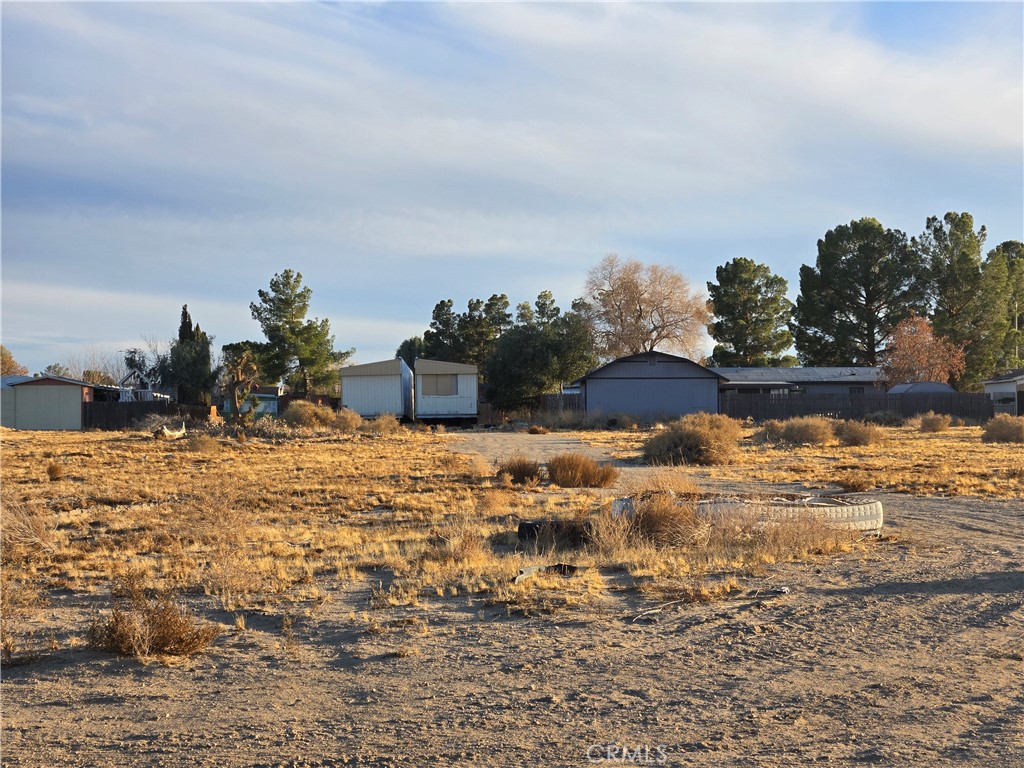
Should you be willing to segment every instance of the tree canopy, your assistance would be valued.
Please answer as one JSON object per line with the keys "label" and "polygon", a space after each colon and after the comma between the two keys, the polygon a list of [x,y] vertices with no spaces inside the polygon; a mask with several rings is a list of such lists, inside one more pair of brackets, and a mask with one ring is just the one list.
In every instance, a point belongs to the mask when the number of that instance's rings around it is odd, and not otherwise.
{"label": "tree canopy", "polygon": [[693,289],[685,277],[672,267],[656,264],[646,265],[635,259],[623,260],[611,253],[588,273],[585,285],[586,305],[604,357],[611,358],[655,350],[672,351],[699,358],[705,328],[709,318],[706,299]]}
{"label": "tree canopy", "polygon": [[0,375],[6,376],[13,375],[28,375],[28,369],[16,361],[10,351],[4,346],[0,344]]}
{"label": "tree canopy", "polygon": [[488,300],[470,299],[467,303],[467,311],[455,314],[453,300],[449,299],[438,302],[434,308],[430,325],[423,337],[423,357],[428,359],[476,365],[482,369],[497,340],[512,324],[508,297],[504,294],[493,294]]}
{"label": "tree canopy", "polygon": [[786,296],[788,284],[785,279],[772,273],[768,266],[740,257],[716,268],[717,283],[707,282],[710,299],[709,309],[713,314],[713,321],[708,327],[709,333],[717,343],[712,354],[713,364],[719,366],[778,366],[796,362],[794,357],[782,354],[793,344],[793,337],[788,326],[792,318],[793,305]]}
{"label": "tree canopy", "polygon": [[162,385],[175,389],[178,403],[193,405],[209,405],[211,401],[211,390],[217,380],[219,373],[212,365],[212,338],[202,331],[198,324],[193,325],[187,305],[183,305],[177,339],[172,342],[168,354],[161,359],[159,366],[159,374]]}
{"label": "tree canopy", "polygon": [[799,357],[805,365],[820,366],[851,365],[876,366],[897,324],[912,313],[925,314],[928,306],[928,271],[919,253],[911,248],[904,233],[884,227],[874,218],[864,218],[828,231],[817,245],[816,266],[803,265],[800,270],[800,291],[794,311],[792,328]]}
{"label": "tree canopy", "polygon": [[888,386],[902,383],[921,382],[939,382],[946,383],[962,375],[965,365],[964,350],[943,337],[935,335],[931,323],[925,318],[913,315],[897,324],[890,341],[881,358],[882,380]]}
{"label": "tree canopy", "polygon": [[269,290],[258,290],[259,301],[249,304],[253,319],[260,323],[266,342],[259,349],[260,367],[267,381],[285,381],[301,397],[316,389],[336,385],[338,378],[338,368],[355,350],[336,351],[328,319],[306,319],[312,295],[311,289],[302,285],[302,274],[287,269],[271,278]]}

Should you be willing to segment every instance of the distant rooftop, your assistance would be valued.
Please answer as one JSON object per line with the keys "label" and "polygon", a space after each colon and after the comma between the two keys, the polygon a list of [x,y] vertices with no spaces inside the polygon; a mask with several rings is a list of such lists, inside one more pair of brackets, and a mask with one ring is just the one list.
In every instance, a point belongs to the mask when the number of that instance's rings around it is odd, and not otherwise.
{"label": "distant rooftop", "polygon": [[800,384],[813,383],[842,383],[863,382],[876,383],[881,375],[881,367],[864,367],[846,366],[844,367],[713,367],[709,369],[732,382],[741,383],[773,384],[784,383]]}
{"label": "distant rooftop", "polygon": [[1022,379],[1024,379],[1024,369],[1013,369],[1001,375],[987,379],[984,383],[993,383],[1015,381]]}

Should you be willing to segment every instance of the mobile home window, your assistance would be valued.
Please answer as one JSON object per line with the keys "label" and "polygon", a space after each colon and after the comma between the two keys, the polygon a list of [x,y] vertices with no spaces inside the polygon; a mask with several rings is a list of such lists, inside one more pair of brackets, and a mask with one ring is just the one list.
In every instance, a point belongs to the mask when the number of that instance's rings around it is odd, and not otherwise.
{"label": "mobile home window", "polygon": [[455,374],[426,374],[422,376],[422,394],[425,396],[454,396],[458,394],[458,376]]}

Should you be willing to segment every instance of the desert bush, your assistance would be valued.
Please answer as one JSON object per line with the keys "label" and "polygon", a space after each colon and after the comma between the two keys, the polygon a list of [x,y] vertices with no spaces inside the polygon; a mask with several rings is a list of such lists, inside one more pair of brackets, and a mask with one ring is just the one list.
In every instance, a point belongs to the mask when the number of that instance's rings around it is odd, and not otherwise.
{"label": "desert bush", "polygon": [[667,425],[665,429],[648,440],[643,447],[643,457],[649,464],[688,464],[711,465],[731,463],[741,435],[741,422],[721,414],[696,413],[687,415]]}
{"label": "desert bush", "polygon": [[930,411],[919,415],[915,418],[919,421],[919,428],[921,432],[932,433],[938,433],[947,431],[952,426],[952,417],[946,414],[938,414]]}
{"label": "desert bush", "polygon": [[467,567],[478,566],[493,558],[493,553],[479,527],[473,525],[467,520],[458,520],[439,531],[429,540],[428,546],[423,555],[424,560],[438,563],[442,565]]}
{"label": "desert bush", "polygon": [[852,471],[839,474],[835,477],[835,481],[843,490],[851,492],[862,492],[872,490],[876,488],[877,484],[872,474],[865,472]]}
{"label": "desert bush", "polygon": [[880,426],[895,427],[903,426],[905,421],[904,417],[900,414],[894,411],[877,411],[866,414],[863,418],[863,421]]}
{"label": "desert bush", "polygon": [[541,474],[541,465],[537,462],[520,453],[516,453],[499,463],[497,469],[499,475],[506,475],[513,484],[527,484],[540,482]]}
{"label": "desert bush", "polygon": [[184,444],[186,450],[193,452],[204,453],[213,452],[219,450],[221,446],[218,440],[207,434],[194,432],[188,435]]}
{"label": "desert bush", "polygon": [[608,429],[620,429],[629,430],[636,429],[638,425],[638,421],[631,415],[624,413],[616,413],[608,415],[605,422]]}
{"label": "desert bush", "polygon": [[532,424],[527,428],[527,432],[534,435],[541,434],[548,434],[551,430],[546,426],[538,424]]}
{"label": "desert bush", "polygon": [[131,588],[127,601],[120,601],[105,620],[96,615],[88,631],[88,643],[93,648],[132,657],[167,656],[187,656],[196,654],[211,644],[221,632],[221,627],[198,619],[168,596],[148,598],[138,588]]}
{"label": "desert bush", "polygon": [[56,533],[56,522],[52,513],[44,508],[14,503],[4,503],[0,508],[0,555],[6,567],[15,562],[30,562],[53,550]]}
{"label": "desert bush", "polygon": [[335,415],[334,426],[341,431],[346,432],[355,432],[362,424],[363,420],[361,416],[353,410],[346,408],[340,408]]}
{"label": "desert bush", "polygon": [[753,436],[754,442],[773,443],[783,443],[791,445],[825,445],[835,440],[835,433],[832,422],[827,418],[819,416],[800,416],[784,420],[770,420],[763,422],[760,428]]}
{"label": "desert bush", "polygon": [[335,412],[328,408],[303,400],[294,400],[288,404],[286,409],[279,418],[286,424],[293,427],[304,427],[309,428],[333,426]]}
{"label": "desert bush", "polygon": [[634,512],[630,528],[631,538],[646,542],[658,547],[674,547],[706,544],[711,530],[711,524],[697,514],[697,502],[693,499],[682,499],[666,493],[653,493],[634,502]]}
{"label": "desert bush", "polygon": [[1024,443],[1024,416],[1012,416],[1008,414],[1002,413],[995,416],[985,424],[983,428],[982,441],[988,443]]}
{"label": "desert bush", "polygon": [[618,469],[609,464],[600,464],[590,457],[579,453],[563,453],[552,457],[549,461],[547,467],[549,479],[554,483],[564,488],[593,487],[604,488],[613,485],[620,473]]}
{"label": "desert bush", "polygon": [[63,479],[66,473],[64,465],[58,462],[51,461],[46,468],[47,475],[50,481],[57,481]]}
{"label": "desert bush", "polygon": [[381,435],[391,435],[395,434],[401,430],[401,425],[398,418],[393,414],[384,412],[380,414],[375,418],[364,423],[360,428],[364,431]]}
{"label": "desert bush", "polygon": [[845,446],[870,446],[881,442],[884,436],[883,430],[876,424],[861,421],[847,420],[836,425],[836,435]]}

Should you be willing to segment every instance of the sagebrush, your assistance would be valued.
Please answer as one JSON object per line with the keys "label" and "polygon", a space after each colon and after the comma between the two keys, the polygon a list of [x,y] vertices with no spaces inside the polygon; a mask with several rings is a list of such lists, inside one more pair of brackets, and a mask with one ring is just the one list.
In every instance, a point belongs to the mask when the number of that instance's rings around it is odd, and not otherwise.
{"label": "sagebrush", "polygon": [[687,464],[708,465],[727,464],[734,460],[741,434],[741,425],[739,421],[721,414],[696,413],[687,415],[671,423],[644,444],[642,451],[643,458],[649,463],[670,465]]}

